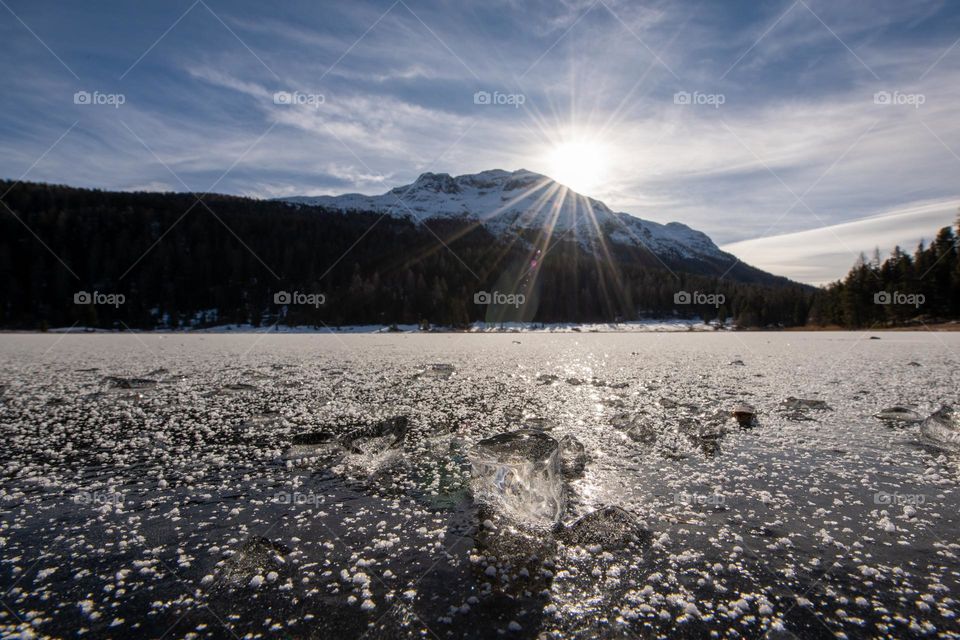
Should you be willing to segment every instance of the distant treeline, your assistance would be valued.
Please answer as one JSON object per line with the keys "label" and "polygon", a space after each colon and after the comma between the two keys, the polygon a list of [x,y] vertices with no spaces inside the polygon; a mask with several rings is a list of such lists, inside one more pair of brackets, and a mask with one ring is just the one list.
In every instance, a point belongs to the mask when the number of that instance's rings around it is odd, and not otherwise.
{"label": "distant treeline", "polygon": [[942,228],[928,247],[921,243],[912,256],[896,247],[891,256],[882,262],[878,250],[870,260],[863,254],[845,279],[831,284],[821,290],[815,298],[810,314],[810,323],[822,325],[835,325],[858,328],[930,323],[960,319],[960,248],[957,243],[960,232],[960,218],[958,218],[956,234],[950,226]]}
{"label": "distant treeline", "polygon": [[[866,327],[876,320],[903,321],[922,313],[942,318],[959,318],[956,246],[949,228],[913,259],[900,255],[880,265],[864,261],[844,281],[818,291],[740,264],[692,262],[655,256],[645,249],[615,245],[605,251],[527,232],[512,238],[499,238],[465,220],[430,220],[427,225],[372,213],[343,214],[322,208],[220,195],[110,192],[41,184],[0,182],[0,268],[0,327],[34,329],[75,326],[143,329],[192,327],[227,323],[338,326],[354,324],[421,324],[463,326],[475,321],[584,322],[631,320],[647,317],[698,317],[751,327],[799,326],[809,322]],[[919,309],[873,303],[873,293],[884,290],[923,293],[927,301]]]}

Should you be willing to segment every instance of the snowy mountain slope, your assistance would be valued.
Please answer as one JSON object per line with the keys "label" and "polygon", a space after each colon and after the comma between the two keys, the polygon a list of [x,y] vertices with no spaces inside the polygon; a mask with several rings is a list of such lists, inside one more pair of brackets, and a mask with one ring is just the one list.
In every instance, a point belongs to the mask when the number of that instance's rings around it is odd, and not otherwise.
{"label": "snowy mountain slope", "polygon": [[[338,196],[305,196],[286,198],[291,203],[317,205],[342,211],[373,211],[400,217],[409,217],[418,222],[439,218],[456,218],[476,220],[497,236],[523,230],[550,231],[551,242],[562,238],[576,240],[588,248],[633,248],[653,254],[659,262],[683,267],[695,272],[719,274],[738,262],[735,257],[720,250],[707,235],[676,222],[665,224],[644,220],[630,214],[614,212],[602,202],[579,194],[543,175],[522,169],[515,171],[493,170],[453,177],[445,173],[424,173],[412,184],[395,188],[382,195],[347,194]],[[745,265],[737,265],[742,277]]]}

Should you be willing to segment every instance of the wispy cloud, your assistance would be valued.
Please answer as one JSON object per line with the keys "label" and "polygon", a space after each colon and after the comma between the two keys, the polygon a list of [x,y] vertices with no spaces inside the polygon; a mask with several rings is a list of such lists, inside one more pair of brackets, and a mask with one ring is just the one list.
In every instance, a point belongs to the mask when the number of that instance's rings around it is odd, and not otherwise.
{"label": "wispy cloud", "polygon": [[821,284],[836,280],[857,261],[860,251],[870,257],[876,249],[884,258],[897,246],[911,254],[920,242],[932,240],[937,230],[945,226],[952,226],[956,220],[960,206],[960,194],[956,198],[946,201],[916,203],[907,207],[848,222],[792,233],[766,237],[729,244],[721,247],[755,266],[805,282]]}

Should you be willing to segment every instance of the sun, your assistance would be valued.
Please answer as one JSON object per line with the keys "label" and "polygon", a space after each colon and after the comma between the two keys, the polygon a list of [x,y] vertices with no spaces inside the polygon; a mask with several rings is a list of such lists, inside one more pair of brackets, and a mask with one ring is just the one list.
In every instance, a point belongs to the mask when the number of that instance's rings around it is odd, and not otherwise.
{"label": "sun", "polygon": [[553,147],[548,154],[547,161],[549,177],[581,194],[587,194],[601,185],[606,173],[608,153],[604,146],[595,142],[584,140],[576,140],[561,143]]}

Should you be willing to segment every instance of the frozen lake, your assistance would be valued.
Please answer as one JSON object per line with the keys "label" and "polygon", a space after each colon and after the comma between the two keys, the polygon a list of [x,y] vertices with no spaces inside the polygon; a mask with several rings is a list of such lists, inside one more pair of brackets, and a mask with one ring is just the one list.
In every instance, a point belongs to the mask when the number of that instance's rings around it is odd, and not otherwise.
{"label": "frozen lake", "polygon": [[[632,334],[188,335],[0,335],[0,635],[197,638],[592,637],[960,637],[960,492],[960,454],[921,435],[920,420],[945,405],[960,406],[960,333],[775,333]],[[528,523],[504,505],[480,506],[473,500],[470,453],[481,439],[523,428],[542,443],[563,442],[563,469]],[[490,471],[488,488],[505,487],[504,472]],[[483,455],[507,455],[495,440]],[[598,510],[591,527],[576,520]]]}

